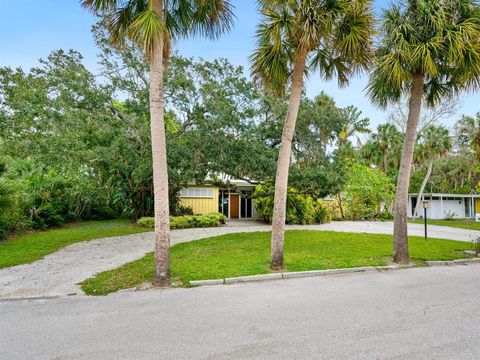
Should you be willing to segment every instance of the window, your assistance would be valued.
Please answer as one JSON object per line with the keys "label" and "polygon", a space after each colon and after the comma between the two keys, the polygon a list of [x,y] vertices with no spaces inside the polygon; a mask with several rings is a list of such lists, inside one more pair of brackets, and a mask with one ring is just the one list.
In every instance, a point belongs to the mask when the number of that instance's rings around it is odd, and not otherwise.
{"label": "window", "polygon": [[212,188],[192,187],[188,187],[190,188],[185,188],[180,191],[180,197],[193,198],[213,198],[214,196],[214,189]]}
{"label": "window", "polygon": [[[252,199],[250,198],[241,197],[241,217],[244,218],[252,218]],[[251,196],[252,192],[250,191],[244,191],[241,193],[247,196]]]}
{"label": "window", "polygon": [[227,190],[220,190],[219,193],[219,212],[228,217],[229,216],[228,212],[229,200],[229,191]]}
{"label": "window", "polygon": [[465,217],[470,218],[474,217],[473,216],[472,211],[472,203],[470,198],[466,198],[465,201],[464,205],[465,207]]}

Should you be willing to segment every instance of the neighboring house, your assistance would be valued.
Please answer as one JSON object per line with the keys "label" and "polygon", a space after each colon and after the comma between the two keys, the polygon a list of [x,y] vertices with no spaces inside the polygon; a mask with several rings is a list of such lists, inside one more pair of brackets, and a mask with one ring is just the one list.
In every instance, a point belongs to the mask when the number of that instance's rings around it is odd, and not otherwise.
{"label": "neighboring house", "polygon": [[181,205],[191,207],[194,214],[206,214],[215,212],[219,212],[232,219],[258,219],[251,196],[257,186],[243,180],[230,180],[223,186],[218,186],[207,180],[203,185],[192,185],[181,190],[180,195],[180,201]]}
{"label": "neighboring house", "polygon": [[[427,218],[434,219],[456,218],[475,219],[477,214],[480,214],[480,194],[453,194],[431,193],[427,193],[422,198],[429,201],[427,212]],[[422,199],[418,200],[418,194],[409,194],[408,209],[408,217],[415,215],[413,214],[417,201],[422,201]],[[424,213],[423,205],[421,207],[417,217],[423,217]]]}

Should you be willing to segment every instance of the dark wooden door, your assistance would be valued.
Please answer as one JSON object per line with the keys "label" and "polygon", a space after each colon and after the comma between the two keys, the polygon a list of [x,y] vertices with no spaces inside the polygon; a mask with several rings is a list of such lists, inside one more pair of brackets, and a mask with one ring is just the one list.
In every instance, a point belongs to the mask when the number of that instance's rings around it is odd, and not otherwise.
{"label": "dark wooden door", "polygon": [[230,218],[239,218],[239,195],[237,194],[231,194],[230,197]]}

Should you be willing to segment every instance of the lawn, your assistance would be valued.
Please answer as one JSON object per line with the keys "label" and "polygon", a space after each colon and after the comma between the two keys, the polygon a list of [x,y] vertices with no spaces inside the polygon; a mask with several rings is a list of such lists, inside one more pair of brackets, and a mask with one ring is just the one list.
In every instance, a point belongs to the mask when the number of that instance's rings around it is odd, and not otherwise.
{"label": "lawn", "polygon": [[106,220],[104,221],[92,221],[70,224],[59,228],[42,231],[33,232],[26,234],[0,242],[0,268],[3,268],[28,263],[41,259],[45,256],[58,250],[63,247],[77,242],[90,240],[98,238],[126,235],[136,233],[145,232],[146,230],[126,220]]}
{"label": "lawn", "polygon": [[[270,233],[266,232],[230,234],[176,245],[171,248],[171,270],[173,279],[188,287],[189,280],[214,279],[268,273],[272,271],[268,267],[270,256]],[[332,232],[318,231],[293,230],[286,233],[285,250],[285,261],[286,271],[293,271],[387,265],[391,261],[392,245],[391,236],[386,235]],[[146,281],[151,281],[153,276],[153,254],[151,253],[140,259],[113,270],[104,272],[81,283],[82,288],[88,295],[104,295],[121,289],[134,287]],[[412,260],[422,265],[427,260],[448,260],[467,257],[462,251],[473,247],[472,243],[445,240],[431,239],[427,241],[419,237],[410,237],[410,252]]]}
{"label": "lawn", "polygon": [[[479,230],[480,232],[480,222],[477,222],[473,220],[462,219],[458,219],[446,220],[447,219],[439,220],[431,220],[427,219],[427,224],[434,225],[444,226],[473,230]],[[414,221],[409,221],[413,223],[424,224],[424,219],[417,219]]]}

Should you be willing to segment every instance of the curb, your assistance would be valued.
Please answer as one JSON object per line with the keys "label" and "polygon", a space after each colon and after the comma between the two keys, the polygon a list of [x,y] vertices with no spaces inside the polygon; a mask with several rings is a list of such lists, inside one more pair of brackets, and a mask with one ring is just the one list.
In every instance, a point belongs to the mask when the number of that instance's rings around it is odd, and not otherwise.
{"label": "curb", "polygon": [[[231,284],[255,282],[298,278],[303,278],[319,276],[324,276],[342,274],[346,274],[364,272],[380,271],[399,270],[418,267],[417,265],[412,264],[410,265],[394,265],[371,267],[363,267],[347,268],[320,270],[314,270],[294,272],[274,273],[257,275],[236,277],[221,279],[197,280],[193,280],[188,283],[192,286],[225,285]],[[448,261],[425,261],[428,267],[452,265],[464,265],[476,263],[480,263],[480,258],[468,258],[464,259],[459,259]]]}
{"label": "curb", "polygon": [[480,263],[480,258],[467,258],[463,259],[459,259],[448,261],[426,261],[427,266],[443,266],[454,265],[465,264]]}
{"label": "curb", "polygon": [[247,282],[255,282],[259,281],[276,280],[284,278],[282,273],[272,273],[270,274],[257,275],[249,276],[236,277],[230,278],[226,278],[224,283],[227,284],[231,284]]}
{"label": "curb", "polygon": [[221,279],[197,280],[193,280],[188,283],[192,286],[201,286],[231,284],[254,282],[273,280],[277,280],[297,278],[304,278],[318,276],[324,276],[349,273],[370,272],[375,271],[398,270],[406,268],[415,267],[414,265],[399,266],[395,265],[388,265],[390,266],[367,267],[346,268],[321,270],[313,270],[296,272],[274,273],[248,276],[236,277]]}

